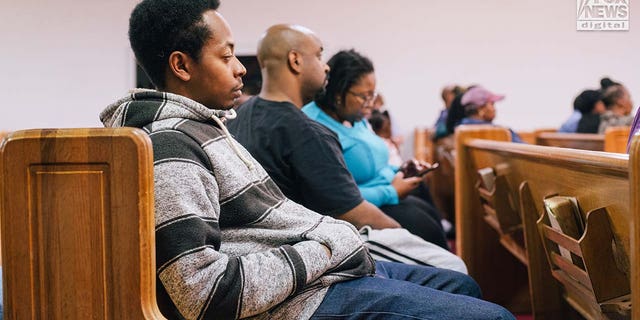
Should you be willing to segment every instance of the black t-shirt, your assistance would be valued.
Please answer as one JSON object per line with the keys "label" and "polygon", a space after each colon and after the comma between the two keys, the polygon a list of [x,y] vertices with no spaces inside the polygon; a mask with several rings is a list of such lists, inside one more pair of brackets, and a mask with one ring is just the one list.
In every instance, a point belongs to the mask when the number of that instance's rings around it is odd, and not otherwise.
{"label": "black t-shirt", "polygon": [[239,107],[237,118],[228,122],[228,128],[236,140],[242,144],[264,168],[288,198],[310,209],[322,214],[334,216],[343,214],[360,204],[363,200],[357,185],[346,167],[338,138],[331,130],[310,119],[292,103],[268,101],[258,97],[254,97]]}

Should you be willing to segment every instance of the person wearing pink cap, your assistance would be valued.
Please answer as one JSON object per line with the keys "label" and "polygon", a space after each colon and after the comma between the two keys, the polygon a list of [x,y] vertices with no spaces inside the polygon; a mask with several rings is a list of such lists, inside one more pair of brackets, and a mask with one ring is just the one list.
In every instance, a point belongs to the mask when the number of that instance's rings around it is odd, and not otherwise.
{"label": "person wearing pink cap", "polygon": [[[504,95],[495,94],[480,86],[475,86],[464,93],[461,100],[461,104],[464,109],[464,113],[465,117],[458,123],[462,125],[469,124],[488,124],[493,125],[492,121],[496,117],[495,103],[504,99]],[[522,139],[510,128],[512,142],[523,143]]]}

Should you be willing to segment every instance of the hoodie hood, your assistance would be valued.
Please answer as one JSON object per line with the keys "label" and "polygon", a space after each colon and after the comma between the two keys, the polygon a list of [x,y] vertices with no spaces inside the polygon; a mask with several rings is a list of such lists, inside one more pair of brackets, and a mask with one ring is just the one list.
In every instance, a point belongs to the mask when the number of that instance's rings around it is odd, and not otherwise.
{"label": "hoodie hood", "polygon": [[134,89],[126,96],[120,99],[103,110],[100,115],[100,119],[106,127],[136,127],[141,128],[155,121],[163,120],[171,118],[178,118],[194,120],[200,122],[216,122],[215,118],[230,119],[235,118],[235,112],[232,110],[216,110],[210,109],[199,103],[186,97],[170,93],[144,89]]}
{"label": "hoodie hood", "polygon": [[[237,116],[234,110],[218,110],[210,109],[199,103],[186,97],[170,93],[144,89],[134,89],[125,97],[108,106],[100,115],[100,119],[106,127],[135,127],[144,129],[148,125],[154,122],[169,119],[184,119],[216,125],[224,132],[224,136],[235,153],[245,164],[250,170],[254,167],[253,163],[241,153],[228,131],[223,122],[226,119],[233,119]],[[147,132],[151,131],[148,127]]]}

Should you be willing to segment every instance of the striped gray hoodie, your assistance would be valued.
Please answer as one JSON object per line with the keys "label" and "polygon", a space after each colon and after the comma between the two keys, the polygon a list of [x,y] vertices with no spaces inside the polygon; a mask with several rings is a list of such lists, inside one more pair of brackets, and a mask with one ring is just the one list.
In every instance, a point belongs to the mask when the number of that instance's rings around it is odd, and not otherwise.
{"label": "striped gray hoodie", "polygon": [[[137,127],[147,131],[153,143],[158,304],[166,317],[180,319],[221,319],[244,318],[305,319],[310,317],[320,304],[331,283],[374,274],[375,266],[356,229],[348,223],[315,213],[287,199],[256,160],[228,134],[220,119],[227,111],[212,110],[190,99],[174,94],[146,90],[134,92],[106,108],[99,116],[106,127]],[[330,259],[322,244],[331,250]]]}

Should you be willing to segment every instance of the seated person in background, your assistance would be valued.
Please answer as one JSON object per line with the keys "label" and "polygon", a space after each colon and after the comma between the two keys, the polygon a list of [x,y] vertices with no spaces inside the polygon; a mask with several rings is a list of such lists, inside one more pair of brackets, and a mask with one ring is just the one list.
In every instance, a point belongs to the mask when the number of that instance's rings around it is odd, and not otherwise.
{"label": "seated person in background", "polygon": [[376,97],[374,101],[372,110],[378,110],[382,112],[386,112],[386,116],[390,119],[390,128],[389,139],[399,148],[401,147],[404,141],[404,136],[402,133],[403,131],[399,129],[399,127],[396,123],[396,118],[391,116],[390,112],[385,106],[385,100],[382,94],[377,93]]}
{"label": "seated person in background", "polygon": [[575,109],[575,105],[573,111],[573,112],[570,116],[561,126],[558,130],[559,133],[576,133],[578,125],[579,122],[582,116],[581,110]]}
{"label": "seated person in background", "polygon": [[446,136],[454,135],[455,127],[459,125],[462,120],[465,116],[464,112],[464,108],[461,102],[463,96],[466,91],[471,89],[475,87],[475,84],[466,90],[456,95],[452,101],[450,108],[449,108],[446,120]]}
{"label": "seated person in background", "polygon": [[608,127],[623,126],[630,126],[633,121],[633,115],[631,115],[633,104],[628,91],[622,84],[615,84],[608,87],[602,91],[602,100],[607,110],[600,116],[600,122],[598,132],[603,135]]}
{"label": "seated person in background", "polygon": [[465,89],[457,85],[453,85],[444,87],[441,93],[442,98],[444,103],[444,109],[442,109],[439,116],[434,125],[432,138],[434,141],[446,136],[450,134],[447,129],[447,119],[450,108],[455,97],[463,93],[464,93]]}
{"label": "seated person in background", "polygon": [[370,125],[375,134],[382,138],[386,145],[389,151],[389,164],[393,166],[400,167],[403,162],[398,145],[392,140],[391,133],[392,123],[389,114],[387,110],[382,111],[374,107],[372,112],[368,119]]}
{"label": "seated person in background", "polygon": [[[504,96],[495,94],[480,86],[474,86],[465,92],[460,99],[460,105],[464,111],[464,118],[458,123],[461,125],[474,124],[484,124],[493,125],[493,121],[496,115],[495,103],[504,99]],[[512,141],[518,143],[523,143],[522,139],[514,131],[509,129]]]}
{"label": "seated person in background", "polygon": [[590,133],[594,134],[598,133],[598,130],[600,123],[601,114],[605,112],[605,106],[602,100],[601,92],[597,90],[585,90],[576,97],[574,101],[574,109],[579,110],[582,114],[582,116],[578,123],[576,133]]}
{"label": "seated person in background", "polygon": [[219,4],[216,0],[144,0],[136,6],[130,18],[129,37],[136,58],[159,91],[149,90],[133,92],[106,108],[99,116],[106,127],[132,126],[145,129],[152,141],[154,156],[154,184],[156,225],[157,299],[164,316],[170,319],[233,319],[250,317],[280,319],[318,319],[347,312],[354,317],[395,314],[413,318],[421,317],[456,319],[515,319],[501,307],[473,298],[480,295],[478,286],[468,277],[451,271],[393,263],[374,262],[355,229],[349,223],[318,214],[284,197],[257,161],[228,134],[221,117],[233,117],[234,112],[228,112],[240,94],[245,69],[234,55],[234,42],[228,24],[216,10]]}
{"label": "seated person in background", "polygon": [[312,119],[326,126],[338,135],[346,164],[365,199],[378,207],[410,232],[444,248],[448,248],[445,238],[440,216],[436,209],[425,201],[408,194],[418,187],[422,179],[418,177],[405,178],[398,168],[388,164],[389,152],[383,140],[370,130],[364,118],[370,114],[375,96],[376,82],[373,65],[369,59],[352,50],[338,52],[328,62],[330,69],[329,80],[325,91],[317,96],[314,102],[306,105],[302,110]]}

